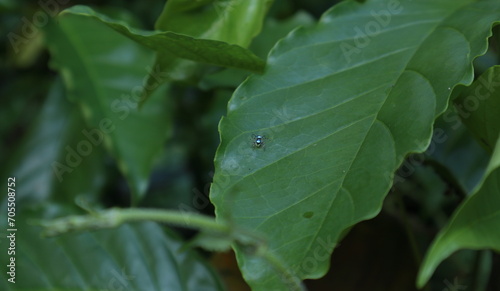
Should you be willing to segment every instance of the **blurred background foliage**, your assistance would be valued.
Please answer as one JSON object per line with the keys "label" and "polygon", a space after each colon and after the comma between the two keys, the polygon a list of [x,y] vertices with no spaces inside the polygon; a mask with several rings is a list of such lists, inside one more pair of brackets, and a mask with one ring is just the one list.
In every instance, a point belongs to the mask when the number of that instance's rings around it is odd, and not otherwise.
{"label": "blurred background foliage", "polygon": [[[129,207],[131,192],[114,159],[101,147],[97,147],[64,183],[57,183],[50,164],[64,153],[65,145],[76,143],[82,137],[75,134],[88,127],[80,108],[68,98],[59,76],[52,68],[46,41],[48,32],[44,26],[16,51],[7,38],[10,32],[20,33],[24,19],[30,19],[40,9],[38,1],[16,0],[0,0],[0,94],[1,98],[0,117],[2,181],[14,174],[18,179],[18,212],[24,207],[36,212],[39,207],[50,217],[57,213],[84,213],[78,205],[92,208]],[[306,282],[310,290],[414,290],[415,277],[421,257],[429,243],[467,193],[475,186],[484,171],[489,157],[461,124],[451,129],[449,123],[439,120],[434,126],[449,137],[443,142],[434,142],[426,153],[409,157],[398,173],[398,177],[380,215],[374,219],[355,226],[334,253],[330,272],[323,279]],[[219,141],[217,126],[221,116],[225,114],[227,103],[233,91],[250,74],[233,68],[207,74],[197,85],[177,83],[171,86],[169,96],[172,106],[172,126],[162,152],[155,159],[146,194],[137,206],[173,209],[194,210],[213,215],[213,206],[209,203],[208,192],[213,172],[213,157]],[[439,268],[426,290],[448,290],[456,282],[470,290],[500,290],[500,256],[487,251],[459,251]],[[252,42],[250,49],[258,56],[264,58],[277,40],[299,25],[309,25],[338,0],[276,0],[269,12],[262,33]],[[81,4],[89,5],[102,12],[132,24],[137,28],[152,29],[165,4],[163,0],[137,1],[114,0],[98,1],[73,1],[66,2],[61,8]],[[225,282],[227,290],[248,290],[240,275],[233,255],[229,253],[213,254],[203,253]],[[499,63],[499,34],[496,28],[490,51],[476,61],[477,76],[489,67]],[[192,237],[193,232],[177,229],[186,240]],[[418,243],[412,246],[411,238]],[[53,208],[65,208],[62,212]]]}

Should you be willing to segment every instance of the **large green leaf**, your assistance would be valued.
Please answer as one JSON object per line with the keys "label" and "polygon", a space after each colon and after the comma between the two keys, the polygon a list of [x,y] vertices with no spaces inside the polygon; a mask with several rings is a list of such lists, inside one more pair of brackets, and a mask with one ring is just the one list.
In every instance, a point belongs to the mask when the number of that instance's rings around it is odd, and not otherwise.
{"label": "large green leaf", "polygon": [[[215,274],[193,250],[183,250],[184,242],[176,235],[170,231],[166,231],[156,223],[151,222],[145,223],[127,224],[115,229],[77,234],[64,235],[57,238],[40,238],[40,227],[35,227],[19,221],[17,225],[15,262],[16,268],[16,280],[14,285],[6,280],[11,277],[5,272],[1,273],[0,290],[7,290],[109,290],[201,290],[208,291],[224,289]],[[1,262],[9,262],[7,250],[0,254]],[[21,217],[40,217],[27,212],[23,212]],[[8,240],[2,239],[2,247],[6,250]],[[6,229],[6,224],[2,221],[2,229]]]}
{"label": "large green leaf", "polygon": [[150,51],[101,23],[89,18],[65,13],[59,18],[58,25],[48,30],[49,46],[56,68],[62,73],[69,95],[80,104],[92,133],[81,137],[82,148],[75,151],[83,160],[87,151],[82,144],[90,144],[91,151],[104,143],[117,160],[119,167],[129,182],[134,201],[138,199],[146,190],[151,166],[155,157],[161,149],[170,127],[170,107],[165,85],[155,92],[150,103],[138,112],[137,103],[146,84],[148,70],[153,63],[154,57]]}
{"label": "large green leaf", "polygon": [[[445,110],[451,90],[458,83],[470,83],[473,79],[471,61],[485,51],[492,24],[500,18],[500,2],[494,0],[474,1],[470,0],[408,1],[369,0],[362,4],[354,1],[345,1],[326,13],[315,27],[297,30],[276,45],[269,57],[265,75],[251,77],[237,89],[228,106],[228,115],[220,122],[221,142],[215,158],[216,171],[210,197],[216,206],[217,217],[268,235],[270,249],[300,278],[318,278],[327,271],[330,253],[344,231],[355,223],[376,215],[391,184],[393,173],[408,153],[424,151],[429,142],[434,119]],[[245,278],[255,290],[287,290],[290,281],[264,261],[236,246],[238,261]],[[254,135],[264,135],[265,146],[255,146],[256,139]]]}
{"label": "large green leaf", "polygon": [[472,130],[485,147],[494,151],[482,181],[454,214],[449,223],[438,235],[427,252],[418,277],[418,286],[423,286],[429,279],[439,264],[458,249],[482,249],[489,248],[500,251],[500,235],[498,231],[500,224],[500,143],[498,139],[500,131],[499,123],[500,107],[500,67],[493,67],[486,72],[459,96],[455,101],[459,114],[468,128]]}

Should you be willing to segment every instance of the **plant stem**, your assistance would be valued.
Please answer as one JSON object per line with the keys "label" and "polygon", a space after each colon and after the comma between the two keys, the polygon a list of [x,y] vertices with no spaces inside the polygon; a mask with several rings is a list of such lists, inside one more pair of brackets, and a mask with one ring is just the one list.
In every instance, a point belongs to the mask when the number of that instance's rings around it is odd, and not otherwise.
{"label": "plant stem", "polygon": [[486,290],[488,283],[492,266],[491,253],[487,250],[478,250],[475,255],[475,259],[472,276],[472,282],[473,290],[482,291]]}
{"label": "plant stem", "polygon": [[139,221],[155,221],[188,228],[202,230],[210,232],[223,233],[228,233],[232,231],[229,225],[216,222],[214,218],[207,216],[194,213],[166,210],[133,208],[129,209],[122,209],[114,208],[108,210],[100,211],[89,215],[71,216],[50,220],[43,221],[39,224],[44,228],[43,235],[50,236],[54,236],[73,231],[78,231],[99,229],[116,227],[124,223]]}

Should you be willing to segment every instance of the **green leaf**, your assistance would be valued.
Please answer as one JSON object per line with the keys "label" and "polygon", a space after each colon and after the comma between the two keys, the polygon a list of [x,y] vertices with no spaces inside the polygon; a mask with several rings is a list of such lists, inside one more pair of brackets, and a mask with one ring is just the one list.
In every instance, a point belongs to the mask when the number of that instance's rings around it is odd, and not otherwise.
{"label": "green leaf", "polygon": [[75,6],[62,12],[61,16],[68,14],[78,15],[95,19],[105,24],[133,40],[147,47],[160,53],[160,56],[168,56],[172,58],[181,58],[197,62],[228,67],[240,68],[256,72],[262,72],[265,64],[264,61],[257,57],[250,51],[239,46],[230,44],[225,42],[206,39],[198,39],[190,36],[168,31],[162,32],[147,31],[131,28],[124,23],[110,18],[105,15],[98,13],[86,6]]}
{"label": "green leaf", "polygon": [[474,135],[482,146],[491,153],[495,147],[500,131],[500,113],[500,66],[494,66],[481,75],[472,85],[461,92],[460,96],[453,100],[458,114],[465,124]]}
{"label": "green leaf", "polygon": [[[82,137],[82,143],[89,144],[91,149],[105,145],[116,159],[120,169],[129,182],[132,194],[132,202],[137,201],[144,193],[147,187],[150,170],[155,157],[161,150],[171,124],[170,115],[170,102],[166,95],[166,87],[162,86],[152,97],[150,103],[139,111],[136,106],[147,80],[147,73],[155,58],[148,50],[103,24],[89,18],[68,14],[59,17],[58,25],[51,28],[48,35],[50,51],[56,68],[61,72],[67,89],[72,99],[79,103],[90,128],[88,135]],[[76,155],[85,160],[87,150],[82,146],[75,149]]]}
{"label": "green leaf", "polygon": [[83,132],[87,131],[83,118],[77,107],[66,99],[63,82],[58,78],[54,82],[46,99],[28,134],[9,162],[8,175],[17,178],[17,199],[24,205],[37,204],[52,199],[62,202],[73,204],[76,197],[84,197],[87,201],[95,200],[104,182],[104,166],[103,162],[104,152],[101,148],[96,148],[87,156],[72,167],[65,168],[69,153],[77,148],[78,143],[85,139]]}
{"label": "green leaf", "polygon": [[[254,37],[260,33],[268,9],[273,1],[269,0],[250,1],[230,0],[204,0],[200,1],[168,0],[155,25],[156,29],[163,31],[169,31],[201,39],[225,42],[247,48]],[[180,59],[163,51],[158,51],[157,63],[161,71],[167,73],[169,77],[175,80],[197,82],[209,68],[187,60]],[[247,58],[262,68],[264,64]]]}
{"label": "green leaf", "polygon": [[[66,235],[56,238],[43,238],[39,236],[40,228],[23,223],[18,223],[18,231],[16,235],[16,285],[7,282],[9,277],[6,272],[2,272],[0,286],[1,290],[205,290],[224,290],[217,276],[194,250],[182,250],[184,242],[171,231],[166,231],[155,222],[127,224],[115,229],[91,232],[75,235]],[[0,254],[1,262],[8,262],[9,258],[6,251]],[[29,213],[23,212],[22,217],[34,217]],[[6,230],[6,225],[2,222],[2,228]]]}
{"label": "green leaf", "polygon": [[299,11],[287,19],[281,20],[277,20],[273,18],[266,19],[262,33],[256,36],[250,47],[259,57],[266,57],[277,42],[295,29],[302,26],[306,27],[311,26],[315,23],[313,16],[304,11]]}
{"label": "green leaf", "polygon": [[260,33],[267,10],[273,1],[271,0],[248,1],[234,0],[207,0],[197,1],[194,5],[193,1],[179,0],[168,0],[165,6],[155,25],[156,29],[163,31],[170,31],[185,34],[197,38],[217,40],[239,45],[243,47],[248,47],[252,39]]}
{"label": "green leaf", "polygon": [[[490,156],[476,141],[460,120],[460,117],[452,110],[452,106],[441,116],[435,121],[433,138],[427,152],[431,157],[428,161],[433,166],[435,171],[451,186],[462,193],[467,193],[472,191],[478,184],[482,178],[489,162]],[[466,156],[463,152],[467,152]]]}
{"label": "green leaf", "polygon": [[[182,81],[199,79],[208,68],[203,64],[208,64],[248,70],[254,72],[260,73],[264,70],[265,62],[250,51],[244,48],[248,46],[253,37],[260,31],[262,22],[270,0],[265,1],[243,1],[238,4],[228,4],[222,15],[216,7],[220,4],[214,4],[213,9],[204,9],[202,15],[186,11],[192,8],[190,4],[173,1],[168,1],[160,19],[164,19],[168,15],[168,20],[175,21],[175,25],[164,25],[158,28],[163,32],[146,31],[135,29],[122,22],[114,20],[85,6],[75,6],[66,10],[61,14],[71,14],[96,19],[137,42],[157,52],[155,65],[151,69],[146,88],[142,93],[142,104],[155,89],[157,85],[170,80]],[[171,15],[172,10],[176,11],[175,16]],[[212,17],[215,12],[216,18]],[[178,26],[179,22],[184,24]],[[246,22],[241,20],[245,18]]]}
{"label": "green leaf", "polygon": [[[358,222],[376,216],[391,185],[394,172],[408,153],[424,151],[430,141],[433,122],[446,108],[451,89],[459,83],[467,84],[473,80],[471,63],[476,56],[485,52],[492,24],[500,18],[500,3],[494,0],[400,1],[371,0],[362,4],[354,1],[342,2],[326,13],[315,27],[297,30],[276,45],[269,57],[265,74],[252,76],[238,88],[228,105],[228,114],[220,123],[221,142],[215,158],[216,172],[211,190],[211,198],[216,207],[217,217],[264,234],[269,239],[269,248],[301,279],[322,277],[328,268],[329,255],[345,230]],[[236,247],[238,261],[245,278],[254,290],[287,290],[290,278],[285,277],[262,260]],[[265,146],[256,147],[254,135],[264,135]]]}
{"label": "green leaf", "polygon": [[473,133],[482,145],[493,152],[491,159],[481,182],[472,193],[455,212],[447,226],[441,230],[429,249],[420,270],[417,284],[422,287],[429,279],[439,264],[458,249],[481,249],[490,248],[500,251],[500,236],[498,232],[500,221],[500,146],[499,138],[500,128],[499,114],[500,110],[500,67],[496,66],[489,69],[482,75],[469,87],[462,91],[454,101],[458,114],[466,125]]}
{"label": "green leaf", "polygon": [[[280,21],[270,18],[264,23],[264,27],[261,34],[258,35],[251,44],[250,48],[257,56],[265,58],[277,41],[284,37],[294,29],[300,26],[305,26],[312,25],[313,21],[313,17],[303,11],[299,11],[290,18]],[[198,85],[204,90],[223,87],[230,87],[235,88],[244,81],[249,74],[249,72],[233,69],[227,69],[215,73],[205,75]]]}
{"label": "green leaf", "polygon": [[449,223],[438,235],[429,249],[421,266],[417,282],[418,287],[423,287],[430,278],[437,267],[441,262],[453,253],[460,249],[472,249],[476,250],[489,248],[500,252],[500,234],[497,229],[500,223],[500,142],[497,142],[492,158],[482,182],[468,199],[464,201],[454,214]]}

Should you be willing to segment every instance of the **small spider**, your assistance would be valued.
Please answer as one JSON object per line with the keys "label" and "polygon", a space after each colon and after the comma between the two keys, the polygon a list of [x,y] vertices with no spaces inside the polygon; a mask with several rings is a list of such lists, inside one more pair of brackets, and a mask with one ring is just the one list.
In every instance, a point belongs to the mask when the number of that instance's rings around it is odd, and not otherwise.
{"label": "small spider", "polygon": [[267,139],[266,136],[260,135],[258,135],[252,134],[253,144],[251,145],[255,148],[264,148],[265,144],[265,142],[263,142]]}

